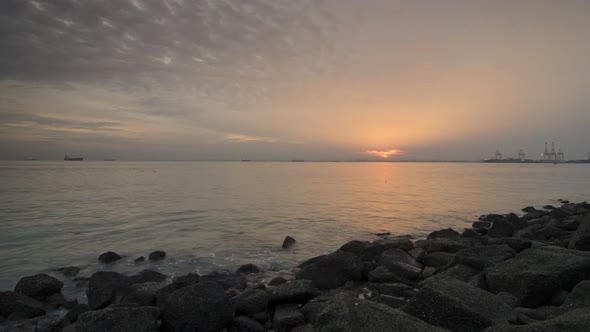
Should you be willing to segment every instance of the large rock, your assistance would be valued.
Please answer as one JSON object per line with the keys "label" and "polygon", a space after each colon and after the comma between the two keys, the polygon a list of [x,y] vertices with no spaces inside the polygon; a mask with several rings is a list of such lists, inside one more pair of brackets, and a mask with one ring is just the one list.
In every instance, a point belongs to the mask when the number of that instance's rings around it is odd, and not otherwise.
{"label": "large rock", "polygon": [[151,253],[150,253],[148,257],[149,260],[152,261],[159,261],[165,258],[166,256],[166,252],[162,251],[155,251]]}
{"label": "large rock", "polygon": [[235,273],[240,274],[248,274],[261,273],[262,271],[262,269],[256,265],[252,264],[243,264],[236,269]]}
{"label": "large rock", "polygon": [[400,297],[410,298],[416,295],[416,291],[413,287],[406,285],[402,283],[366,283],[367,288],[382,295],[386,295]]}
{"label": "large rock", "polygon": [[353,254],[338,250],[333,253],[304,266],[296,274],[296,279],[305,279],[310,280],[320,289],[331,289],[339,287],[348,281],[357,281],[361,280],[363,268],[362,260]]}
{"label": "large rock", "polygon": [[456,231],[451,228],[447,228],[449,229],[444,229],[436,231],[434,231],[429,234],[428,233],[427,239],[441,238],[458,239],[461,235]]}
{"label": "large rock", "polygon": [[426,284],[408,304],[405,308],[406,312],[429,323],[447,328],[453,331],[476,331],[494,325],[506,325],[515,319],[515,315],[511,307],[498,299],[492,294],[452,278],[447,278],[434,283]]}
{"label": "large rock", "polygon": [[566,298],[564,302],[560,307],[566,310],[570,310],[575,308],[590,307],[590,280],[584,280],[576,285]]}
{"label": "large rock", "polygon": [[147,307],[111,307],[95,311],[89,311],[79,315],[74,330],[78,331],[93,332],[141,332],[156,331],[158,327],[157,321],[159,313],[158,308],[146,306]]}
{"label": "large rock", "polygon": [[377,249],[377,255],[385,251],[392,249],[397,249],[405,251],[408,251],[414,248],[413,242],[409,238],[405,237],[393,237],[395,238],[381,239],[377,240],[372,243]]}
{"label": "large rock", "polygon": [[508,237],[512,235],[515,229],[515,228],[510,222],[503,218],[494,221],[487,234],[488,237],[493,238],[504,237]]}
{"label": "large rock", "polygon": [[233,319],[232,324],[229,331],[234,332],[262,332],[266,331],[263,325],[255,320],[246,316],[238,316]]}
{"label": "large rock", "polygon": [[316,331],[331,332],[351,331],[360,332],[390,331],[403,332],[420,332],[424,331],[429,332],[445,331],[445,330],[428,324],[399,310],[371,301],[358,299],[351,295],[346,293],[338,293],[328,297],[317,298],[306,305],[302,309],[305,314],[307,319],[311,322]]}
{"label": "large rock", "polygon": [[590,253],[564,249],[557,247],[544,247],[537,249],[528,249],[518,254],[515,258],[501,262],[489,268],[486,273],[486,278],[489,288],[494,292],[500,292],[504,291],[515,295],[520,301],[524,307],[538,307],[550,299],[554,293],[562,289],[570,290],[579,282],[586,279],[590,279]]}
{"label": "large rock", "polygon": [[436,269],[439,269],[448,265],[453,262],[454,262],[455,258],[455,254],[451,253],[443,252],[432,252],[426,256],[424,262],[424,266],[428,267],[432,267]]}
{"label": "large rock", "polygon": [[502,238],[489,238],[487,244],[490,245],[498,245],[505,244],[507,245],[511,248],[517,253],[529,248],[533,245],[532,244],[530,240],[511,237],[506,237]]}
{"label": "large rock", "polygon": [[478,269],[483,269],[487,267],[492,266],[499,262],[512,258],[516,255],[516,252],[506,244],[500,245],[493,245],[471,248],[466,248],[456,253],[456,262]]}
{"label": "large rock", "polygon": [[156,306],[156,295],[159,290],[168,285],[164,283],[154,282],[146,282],[148,283],[134,284],[120,291],[116,291],[116,293],[121,293],[119,302],[124,303],[134,303],[140,306]]}
{"label": "large rock", "polygon": [[462,238],[458,239],[436,238],[435,239],[423,240],[416,241],[414,245],[417,247],[420,247],[429,253],[434,252],[444,252],[455,253],[460,250],[470,247],[482,245],[480,241],[473,239],[468,239]]}
{"label": "large rock", "polygon": [[528,325],[495,326],[482,330],[485,332],[552,332],[556,331],[579,332],[587,332],[590,325],[590,308],[580,308],[548,320],[537,322],[533,322]]}
{"label": "large rock", "polygon": [[217,283],[225,289],[235,288],[236,289],[245,289],[247,286],[247,281],[242,274],[222,273],[214,273],[198,277],[200,281],[204,281]]}
{"label": "large rock", "polygon": [[43,301],[52,294],[59,293],[63,287],[63,283],[57,279],[46,274],[36,274],[38,275],[24,277],[19,281],[15,287],[14,292],[16,293],[25,295],[38,300]]}
{"label": "large rock", "polygon": [[305,324],[305,317],[296,304],[284,304],[277,306],[274,312],[273,319],[272,323],[275,331],[280,332],[286,332],[299,325]]}
{"label": "large rock", "polygon": [[133,284],[139,283],[156,282],[162,282],[167,280],[168,276],[156,271],[148,269],[144,269],[146,270],[143,270],[139,273],[130,277],[129,276],[130,280]]}
{"label": "large rock", "polygon": [[575,232],[569,244],[569,248],[579,250],[590,251],[590,215],[587,215],[580,224],[580,225]]}
{"label": "large rock", "polygon": [[377,259],[377,265],[386,267],[399,281],[407,283],[408,280],[416,280],[421,274],[423,265],[415,261],[413,257],[403,250],[397,249],[391,249],[382,253]]}
{"label": "large rock", "polygon": [[419,284],[420,287],[430,283],[437,282],[447,278],[453,278],[459,280],[468,284],[474,287],[483,289],[487,289],[487,287],[484,276],[483,272],[477,269],[472,268],[472,267],[460,264],[457,264],[449,268],[426,279],[422,280]]}
{"label": "large rock", "polygon": [[114,272],[99,271],[93,274],[88,283],[88,288],[86,292],[89,306],[93,309],[100,309],[114,302],[115,298],[115,292],[123,289],[131,285],[132,283],[131,279],[124,275]]}
{"label": "large rock", "polygon": [[275,287],[272,291],[271,296],[271,304],[288,303],[298,303],[302,304],[316,297],[320,294],[320,291],[315,287],[313,282],[309,280],[293,280]]}
{"label": "large rock", "polygon": [[25,295],[20,294],[10,291],[6,291],[4,292],[0,292],[0,316],[4,317],[8,317],[15,313],[20,313],[24,314],[28,318],[37,317],[45,314],[42,303]]}
{"label": "large rock", "polygon": [[121,259],[121,256],[115,252],[109,251],[100,255],[98,259],[101,262],[107,264],[113,263]]}
{"label": "large rock", "polygon": [[215,283],[205,281],[182,288],[169,295],[162,307],[162,317],[164,324],[173,330],[180,331],[196,330],[197,331],[216,332],[228,326],[232,321],[234,314],[234,310],[230,300],[221,286]]}
{"label": "large rock", "polygon": [[247,315],[251,315],[260,312],[265,311],[269,304],[270,300],[270,296],[268,291],[260,289],[250,289],[241,293],[236,296],[231,300],[237,313],[241,313]]}

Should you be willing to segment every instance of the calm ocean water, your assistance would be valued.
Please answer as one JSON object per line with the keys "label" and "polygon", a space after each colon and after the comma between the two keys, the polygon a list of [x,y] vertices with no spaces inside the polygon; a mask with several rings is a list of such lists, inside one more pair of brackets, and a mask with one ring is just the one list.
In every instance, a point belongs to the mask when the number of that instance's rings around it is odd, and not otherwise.
{"label": "calm ocean water", "polygon": [[[337,248],[349,239],[374,239],[376,232],[388,231],[393,234],[423,236],[430,231],[444,227],[464,228],[481,214],[516,212],[528,205],[556,204],[559,198],[575,201],[590,200],[590,165],[442,163],[375,163],[209,162],[120,162],[0,161],[0,291],[12,288],[21,276],[50,271],[60,266],[77,265],[84,267],[81,275],[89,275],[98,269],[105,269],[96,260],[100,253],[111,250],[126,256],[122,263],[106,268],[124,272],[133,272],[149,267],[171,274],[195,271],[205,273],[218,269],[231,269],[242,263],[254,262],[268,269],[287,270],[296,262]],[[134,266],[133,259],[154,250],[165,250],[169,256],[163,263]],[[280,245],[287,234],[299,241],[293,250],[281,250]]]}

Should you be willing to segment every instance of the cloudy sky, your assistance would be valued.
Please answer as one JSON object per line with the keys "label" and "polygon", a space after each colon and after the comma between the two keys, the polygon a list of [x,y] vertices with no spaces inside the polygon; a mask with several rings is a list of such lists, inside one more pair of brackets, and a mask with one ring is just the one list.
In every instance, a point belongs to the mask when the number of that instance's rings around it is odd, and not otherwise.
{"label": "cloudy sky", "polygon": [[0,5],[0,159],[21,159],[26,156],[42,159],[60,159],[65,153],[88,158],[223,160],[256,159],[298,159],[321,160],[362,158],[472,160],[491,157],[498,147],[506,156],[515,156],[523,148],[530,159],[539,157],[547,140],[563,148],[567,159],[587,159],[590,143],[590,0],[404,0],[1,0]]}

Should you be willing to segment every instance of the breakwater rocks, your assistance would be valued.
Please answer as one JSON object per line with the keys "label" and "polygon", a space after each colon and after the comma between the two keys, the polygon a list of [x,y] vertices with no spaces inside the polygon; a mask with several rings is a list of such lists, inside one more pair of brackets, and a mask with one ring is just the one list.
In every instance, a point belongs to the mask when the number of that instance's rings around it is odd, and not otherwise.
{"label": "breakwater rocks", "polygon": [[[0,292],[0,331],[275,331],[311,332],[322,331],[590,331],[590,204],[566,202],[561,207],[545,206],[542,211],[531,207],[523,208],[524,215],[485,215],[461,232],[450,229],[435,231],[423,239],[385,234],[375,241],[351,241],[332,253],[312,258],[299,265],[288,280],[280,277],[253,283],[250,277],[264,273],[257,265],[245,264],[235,271],[205,275],[190,274],[173,278],[148,269],[132,277],[113,272],[96,272],[87,281],[86,291],[88,303],[69,302],[61,295],[62,281],[45,274],[21,278],[13,291]],[[119,254],[107,253],[100,256],[105,263],[116,264]],[[74,278],[79,271],[75,266],[59,269],[68,278]],[[165,252],[156,252],[149,256],[150,260],[165,260]],[[45,314],[56,308],[66,308],[59,314]]]}

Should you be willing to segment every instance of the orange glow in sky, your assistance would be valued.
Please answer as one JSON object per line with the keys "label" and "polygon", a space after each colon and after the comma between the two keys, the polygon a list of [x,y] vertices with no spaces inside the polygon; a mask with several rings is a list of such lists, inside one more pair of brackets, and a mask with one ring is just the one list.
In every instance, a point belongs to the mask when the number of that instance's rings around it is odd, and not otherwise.
{"label": "orange glow in sky", "polygon": [[394,155],[398,155],[402,153],[402,151],[398,149],[391,149],[386,151],[372,150],[367,150],[360,153],[387,159],[385,158],[388,158]]}

